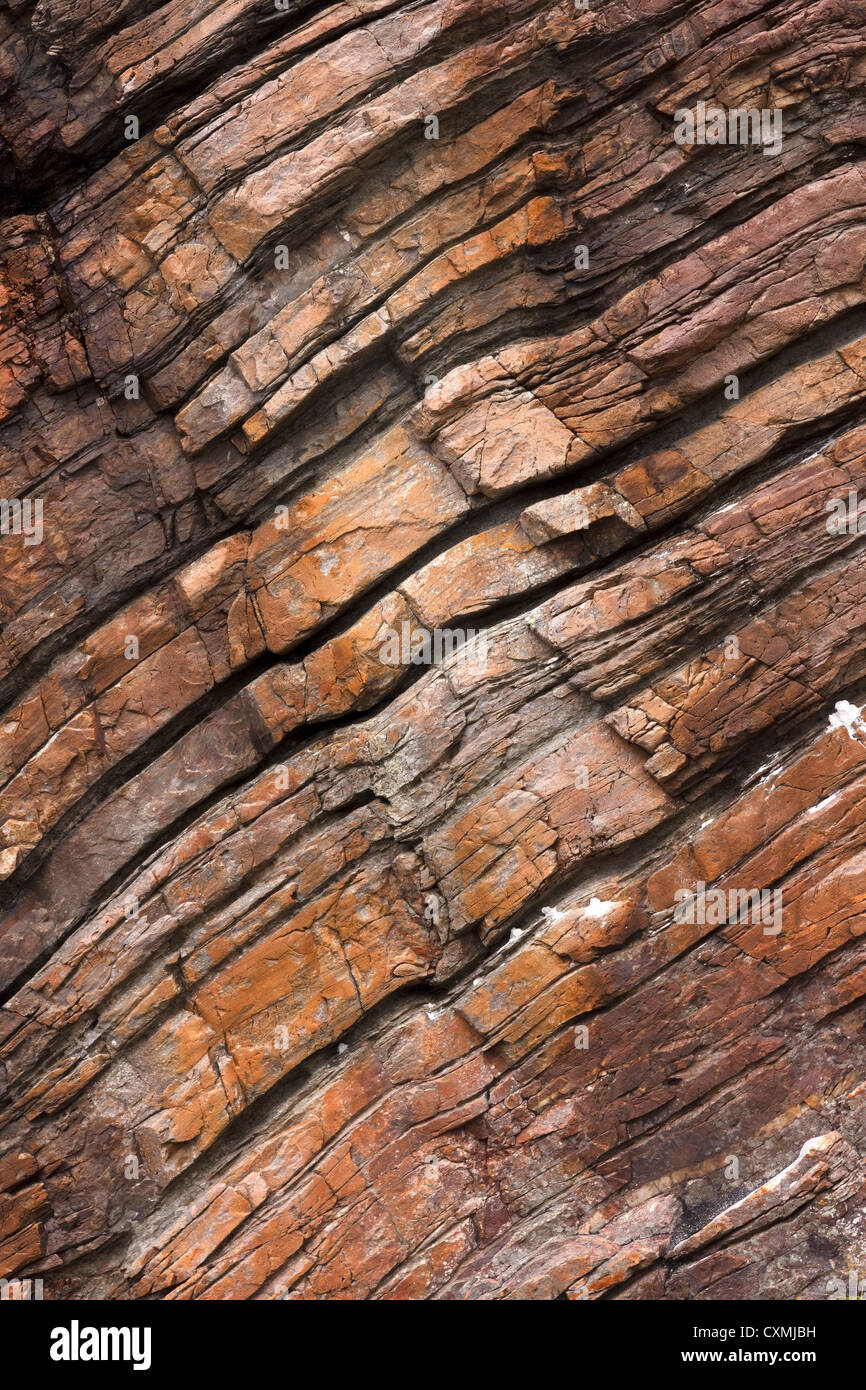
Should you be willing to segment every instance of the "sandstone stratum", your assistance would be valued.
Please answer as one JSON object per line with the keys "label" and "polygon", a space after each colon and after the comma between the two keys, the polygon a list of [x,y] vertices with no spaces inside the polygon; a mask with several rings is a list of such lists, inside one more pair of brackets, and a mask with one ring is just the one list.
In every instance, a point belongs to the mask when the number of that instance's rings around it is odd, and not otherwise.
{"label": "sandstone stratum", "polygon": [[828,1300],[866,1278],[866,0],[165,0],[6,0],[0,13],[0,627],[0,1277],[43,1280],[46,1300]]}

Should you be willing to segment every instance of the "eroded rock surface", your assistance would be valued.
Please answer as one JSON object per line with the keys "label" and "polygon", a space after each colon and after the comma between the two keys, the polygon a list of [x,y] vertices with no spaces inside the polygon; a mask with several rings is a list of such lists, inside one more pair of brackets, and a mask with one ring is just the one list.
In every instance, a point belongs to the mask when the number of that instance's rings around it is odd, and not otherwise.
{"label": "eroded rock surface", "polygon": [[[0,641],[0,1275],[44,1277],[47,1297],[242,1299],[824,1299],[866,1266],[866,609],[866,4],[861,0],[588,0],[333,0],[8,1],[0,19],[0,171],[10,212],[2,222]],[[678,114],[699,104],[780,113],[780,146],[678,142]]]}

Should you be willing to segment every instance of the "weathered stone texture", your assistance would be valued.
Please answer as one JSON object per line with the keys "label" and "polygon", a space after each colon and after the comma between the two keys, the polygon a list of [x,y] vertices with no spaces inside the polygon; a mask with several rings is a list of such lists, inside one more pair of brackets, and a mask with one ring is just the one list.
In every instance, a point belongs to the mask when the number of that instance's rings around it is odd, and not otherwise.
{"label": "weathered stone texture", "polygon": [[[866,569],[866,4],[861,0],[589,0],[421,0],[287,0],[9,0],[0,18],[0,176],[9,212],[0,224],[0,493],[42,506],[39,538],[4,522],[0,553],[0,1275],[43,1276],[48,1297],[226,1299],[820,1299],[866,1261]],[[782,112],[782,148],[677,143],[677,112],[701,102]],[[427,663],[382,658],[387,633],[475,632],[482,638]],[[781,904],[780,920],[704,905],[740,893]]]}

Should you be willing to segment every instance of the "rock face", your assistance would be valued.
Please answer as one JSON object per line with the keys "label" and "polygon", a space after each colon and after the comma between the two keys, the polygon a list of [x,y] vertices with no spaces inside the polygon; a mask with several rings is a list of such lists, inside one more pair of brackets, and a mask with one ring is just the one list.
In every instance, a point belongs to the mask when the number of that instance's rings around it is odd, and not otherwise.
{"label": "rock face", "polygon": [[226,1299],[828,1299],[866,1275],[866,582],[866,4],[861,0],[561,0],[333,0],[8,0],[1,18],[3,243],[0,720],[0,1275],[44,1278],[46,1297]]}

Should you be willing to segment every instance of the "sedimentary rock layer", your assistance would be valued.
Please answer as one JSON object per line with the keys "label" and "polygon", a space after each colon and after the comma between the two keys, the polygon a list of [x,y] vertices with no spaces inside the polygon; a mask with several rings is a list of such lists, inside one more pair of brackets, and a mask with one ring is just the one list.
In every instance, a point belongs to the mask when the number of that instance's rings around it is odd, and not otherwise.
{"label": "sedimentary rock layer", "polygon": [[[0,18],[2,334],[0,341],[0,880],[0,1276],[43,1278],[47,1297],[142,1299],[821,1299],[866,1263],[866,713],[866,23],[864,0],[560,0],[283,0],[9,0]],[[745,121],[743,142],[682,138],[682,118],[701,104],[778,120],[778,147]]]}

